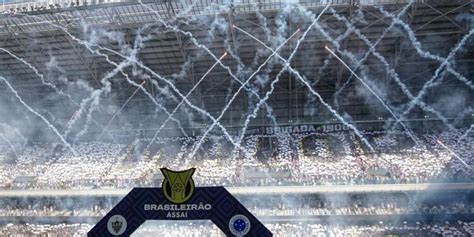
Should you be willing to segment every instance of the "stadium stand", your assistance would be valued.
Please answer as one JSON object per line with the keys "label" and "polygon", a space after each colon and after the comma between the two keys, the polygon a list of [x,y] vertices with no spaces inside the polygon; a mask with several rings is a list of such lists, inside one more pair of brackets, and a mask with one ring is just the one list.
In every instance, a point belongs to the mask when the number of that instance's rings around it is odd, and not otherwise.
{"label": "stadium stand", "polygon": [[[463,182],[473,180],[465,166],[448,151],[435,142],[440,138],[468,164],[474,163],[471,152],[474,148],[473,136],[468,136],[460,142],[456,142],[465,130],[461,129],[451,132],[444,132],[438,135],[424,134],[424,145],[400,148],[400,143],[396,141],[396,135],[373,133],[366,133],[376,141],[377,153],[357,152],[357,141],[352,134],[342,133],[326,135],[287,136],[283,139],[277,139],[285,136],[273,137],[278,150],[266,160],[253,158],[258,151],[259,136],[248,136],[245,142],[248,153],[235,155],[225,149],[225,144],[217,142],[208,142],[209,150],[192,159],[186,157],[195,142],[194,138],[164,138],[158,140],[155,154],[138,155],[133,153],[135,148],[130,146],[97,142],[86,142],[74,146],[80,155],[74,156],[66,150],[55,150],[53,154],[46,146],[36,145],[26,147],[24,152],[20,154],[16,164],[0,163],[0,188],[7,189],[77,189],[122,188],[156,185],[160,167],[180,168],[198,166],[198,171],[195,176],[196,184],[203,185],[244,186],[265,185],[286,185],[299,184],[303,185],[344,184],[420,183],[431,182]],[[343,148],[338,147],[338,152],[334,151],[328,140],[338,139]],[[340,150],[353,151],[349,154],[341,154]],[[355,146],[355,151],[349,148]]]}

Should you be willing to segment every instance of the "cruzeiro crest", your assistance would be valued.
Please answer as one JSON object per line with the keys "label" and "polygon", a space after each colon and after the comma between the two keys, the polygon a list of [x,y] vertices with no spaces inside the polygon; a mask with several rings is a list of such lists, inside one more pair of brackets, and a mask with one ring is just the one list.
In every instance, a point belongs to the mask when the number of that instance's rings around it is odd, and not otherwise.
{"label": "cruzeiro crest", "polygon": [[173,171],[166,168],[161,168],[161,172],[164,174],[164,179],[162,185],[162,189],[164,197],[169,201],[177,204],[185,202],[190,199],[194,192],[195,186],[192,176],[195,172],[195,168],[190,169],[182,171]]}

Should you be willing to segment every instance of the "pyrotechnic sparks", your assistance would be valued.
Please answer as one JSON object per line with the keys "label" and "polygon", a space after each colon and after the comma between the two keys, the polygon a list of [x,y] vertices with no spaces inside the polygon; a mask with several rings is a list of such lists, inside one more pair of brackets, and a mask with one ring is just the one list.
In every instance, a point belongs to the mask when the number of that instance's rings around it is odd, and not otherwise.
{"label": "pyrotechnic sparks", "polygon": [[[59,176],[54,182],[69,188],[64,180],[80,183],[90,178],[64,178],[76,164],[101,188],[117,181],[115,188],[127,188],[131,185],[154,185],[158,165],[180,169],[197,165],[204,175],[196,175],[196,185],[205,184],[231,186],[245,185],[256,180],[247,178],[254,175],[267,185],[294,185],[329,183],[347,184],[362,183],[430,181],[454,170],[458,174],[473,163],[469,155],[472,128],[472,91],[474,87],[469,70],[474,32],[471,15],[466,23],[453,14],[471,12],[470,6],[459,9],[454,3],[440,5],[447,10],[442,17],[427,18],[430,7],[423,6],[421,12],[416,9],[425,1],[381,1],[377,6],[370,0],[351,5],[350,10],[332,1],[217,1],[139,1],[135,3],[116,1],[108,8],[87,4],[43,12],[17,11],[1,16],[0,35],[6,35],[0,49],[4,71],[0,87],[6,94],[0,101],[0,126],[0,140],[0,161],[25,163],[30,147],[46,144],[45,155],[40,156],[51,168],[36,177],[48,180],[53,172]],[[416,210],[420,200],[412,200],[409,193],[405,208]],[[433,31],[437,22],[443,22],[442,33]],[[67,149],[48,145],[58,143],[58,137]],[[452,90],[462,98],[451,99]],[[419,133],[432,128],[433,134]],[[109,20],[102,13],[114,15]],[[434,142],[439,149],[431,151]],[[115,141],[110,144],[106,134]],[[447,29],[451,23],[456,30]]]}
{"label": "pyrotechnic sparks", "polygon": [[[279,46],[278,46],[272,54],[261,64],[255,72],[250,75],[250,76],[234,94],[227,104],[221,112],[217,119],[215,119],[214,123],[205,131],[203,135],[198,142],[189,157],[193,157],[202,144],[209,133],[216,125],[230,106],[233,101],[244,87],[265,65],[276,53],[279,49],[280,49],[292,38],[300,31],[295,31],[294,33]],[[239,145],[236,147],[240,147],[240,143]]]}
{"label": "pyrotechnic sparks", "polygon": [[[308,88],[330,112],[344,124],[353,130],[358,137],[365,143],[369,149],[373,149],[369,142],[367,141],[356,127],[349,123],[341,116],[327,103],[323,99],[307,82],[299,73],[290,66],[290,62],[298,49],[298,44],[293,51],[288,60],[287,60],[282,57],[275,51],[260,40],[239,27],[234,26],[234,27],[252,38],[273,52],[279,58],[285,63],[285,67],[280,71],[275,80],[271,83],[271,87],[270,91],[266,95],[262,103],[269,98],[275,87],[274,86],[278,81],[282,73],[287,70],[295,74],[300,81],[305,84]],[[242,140],[248,125],[251,117],[255,118],[261,103],[259,102],[252,113],[246,118],[245,123],[240,135],[239,140],[239,144]],[[324,11],[315,19],[314,23],[317,21],[324,12]],[[310,26],[304,33],[306,34],[311,28]]]}
{"label": "pyrotechnic sparks", "polygon": [[140,85],[141,86],[136,88],[135,90],[124,103],[120,108],[115,111],[113,115],[107,124],[106,124],[97,138],[98,139],[100,139],[103,134],[110,125],[115,118],[123,109],[132,99],[135,95],[141,88],[146,82],[147,81],[143,81]]}
{"label": "pyrotechnic sparks", "polygon": [[[27,61],[8,50],[3,48],[0,48],[1,51],[5,52],[17,60],[23,63],[35,73],[40,79],[43,84],[54,89],[57,94],[64,96],[75,105],[79,107],[77,111],[66,124],[66,127],[63,135],[65,138],[69,134],[73,124],[80,118],[84,109],[85,104],[91,100],[86,99],[80,103],[76,102],[70,95],[61,90],[54,84],[50,82],[46,81],[45,77],[37,68]],[[93,117],[89,118],[98,126],[103,128],[101,124],[97,122]],[[111,139],[115,141],[114,137],[107,131],[107,133]],[[79,85],[83,85],[80,82]],[[91,88],[85,88],[86,90]]]}
{"label": "pyrotechnic sparks", "polygon": [[378,96],[372,88],[349,67],[337,54],[332,51],[329,47],[325,46],[325,49],[330,52],[333,56],[347,68],[351,73],[355,77],[374,95],[389,112],[396,120],[400,122],[400,123],[411,139],[417,144],[419,143],[418,140],[410,130],[406,126],[403,122],[399,121],[399,119],[398,117],[392,110],[383,100],[383,99]]}
{"label": "pyrotechnic sparks", "polygon": [[[134,36],[136,41],[126,39],[118,31],[101,29],[88,25],[86,18],[77,20],[82,24],[84,39],[59,22],[50,21],[42,22],[60,30],[76,44],[86,49],[89,53],[103,57],[112,68],[99,76],[100,88],[90,89],[90,95],[80,101],[68,94],[54,83],[47,81],[40,71],[26,60],[5,49],[0,49],[33,70],[44,84],[54,89],[56,93],[67,97],[80,108],[65,122],[63,137],[67,139],[74,126],[80,126],[76,122],[86,113],[85,123],[77,134],[78,138],[88,132],[92,121],[98,125],[92,115],[98,113],[104,99],[113,92],[111,85],[116,82],[112,80],[121,74],[129,84],[136,87],[133,93],[105,123],[96,139],[100,139],[106,132],[110,134],[109,128],[116,117],[141,89],[156,107],[164,111],[166,115],[156,122],[160,124],[146,150],[152,145],[162,130],[168,127],[170,119],[174,121],[183,135],[187,136],[187,129],[180,124],[187,118],[175,118],[176,111],[183,110],[190,118],[196,115],[203,115],[202,124],[210,124],[194,146],[192,157],[216,125],[221,130],[226,138],[238,149],[245,149],[240,146],[249,126],[251,119],[256,118],[258,113],[264,105],[267,110],[267,116],[274,126],[279,118],[269,104],[269,99],[274,96],[277,84],[286,72],[295,76],[298,82],[307,90],[306,97],[315,98],[335,117],[332,121],[338,121],[345,125],[355,133],[369,150],[375,150],[352,119],[351,114],[337,106],[343,89],[348,85],[349,80],[341,87],[337,87],[334,96],[335,106],[327,102],[315,87],[319,80],[314,79],[297,64],[292,65],[292,60],[298,52],[304,51],[299,48],[311,29],[316,29],[327,43],[325,47],[331,54],[323,62],[318,71],[320,78],[324,70],[329,66],[330,58],[334,57],[342,63],[351,73],[355,77],[377,98],[397,122],[401,121],[401,125],[411,139],[418,143],[417,138],[410,129],[412,124],[406,116],[414,106],[418,106],[424,110],[437,116],[449,129],[453,128],[446,117],[431,106],[428,101],[422,101],[424,90],[437,86],[442,76],[448,72],[472,89],[472,84],[462,75],[459,68],[454,66],[455,56],[468,41],[474,30],[469,31],[445,58],[423,50],[411,29],[405,25],[401,18],[412,5],[411,1],[394,14],[381,10],[384,15],[391,20],[390,24],[373,43],[355,25],[331,9],[332,17],[345,24],[346,30],[337,31],[333,39],[334,30],[330,26],[317,22],[330,7],[331,1],[317,15],[299,3],[288,3],[275,23],[276,27],[264,25],[265,39],[244,30],[231,20],[233,6],[220,8],[216,11],[227,12],[229,19],[223,18],[217,14],[212,17],[193,17],[184,21],[181,14],[191,14],[194,4],[174,16],[173,20],[164,19],[160,12],[149,4],[139,1],[140,5],[154,15],[155,22],[140,28]],[[184,38],[187,42],[181,50],[192,44],[200,56],[207,53],[215,62],[201,77],[190,90],[179,87],[177,83],[189,68],[193,59],[191,55],[183,54],[184,62],[179,73],[174,73],[169,77],[145,63],[140,54],[148,42],[156,37],[154,34],[163,32]],[[419,55],[437,61],[441,64],[433,77],[418,94],[414,94],[406,84],[402,83],[402,77],[383,55],[375,50],[386,36],[396,25],[401,25]],[[235,88],[229,88],[223,108],[215,116],[212,110],[193,102],[191,96],[205,78],[218,64],[230,77],[230,82],[240,86]],[[383,63],[382,67],[395,81],[410,101],[402,116],[397,114],[398,108],[391,108],[392,101],[384,101],[372,84],[367,82],[365,61],[372,54]],[[246,114],[241,116],[242,129],[237,133],[238,141],[233,137],[221,120],[242,91],[247,92],[249,109]],[[241,34],[234,35],[238,30],[265,47],[253,60],[243,60],[238,49],[242,42]],[[354,34],[368,46],[367,50],[362,49],[357,55],[344,48],[343,42]],[[182,22],[188,23],[197,22],[203,26],[210,26],[204,39],[181,27]],[[285,42],[301,32],[301,34],[288,58],[283,58],[278,51],[283,44],[278,46],[281,42]],[[219,58],[213,52],[215,48],[210,42],[224,41],[224,48],[229,51]],[[132,80],[128,69],[143,80],[150,83],[150,91]],[[250,83],[260,73],[265,76],[260,89]],[[338,55],[351,59],[355,66],[352,70]],[[221,60],[228,54],[235,65],[224,65]],[[281,61],[282,67],[276,75],[272,72]],[[18,13],[24,17],[42,19],[38,16]],[[162,101],[168,99],[174,100],[171,105]],[[269,51],[271,55],[261,64],[261,62]],[[107,46],[108,40],[118,45]],[[252,66],[244,65],[246,61],[252,61]],[[159,90],[159,94],[153,93],[152,88]],[[361,76],[354,72],[361,68]],[[294,22],[293,15],[302,23]],[[303,31],[294,25],[304,26]],[[307,103],[314,104],[311,99],[307,99]],[[289,29],[296,29],[292,34]],[[272,56],[279,60],[271,60]],[[263,14],[259,17],[267,18]],[[153,33],[147,32],[150,28]],[[50,115],[55,118],[55,114]]]}
{"label": "pyrotechnic sparks", "polygon": [[195,90],[206,77],[215,67],[218,64],[227,56],[227,52],[225,52],[218,60],[218,61],[214,63],[198,81],[189,91],[185,96],[165,120],[159,128],[155,133],[155,134],[145,150],[148,150],[158,136],[160,132],[165,126],[166,124],[171,118],[178,110],[183,103],[185,99],[187,99]]}
{"label": "pyrotechnic sparks", "polygon": [[471,124],[470,128],[462,135],[461,135],[457,141],[457,143],[459,143],[464,139],[470,134],[474,127],[474,124]]}
{"label": "pyrotechnic sparks", "polygon": [[437,143],[447,150],[456,158],[466,167],[470,169],[472,168],[458,155],[442,142],[441,140],[437,139]]}
{"label": "pyrotechnic sparks", "polygon": [[[404,118],[426,94],[429,88],[440,85],[439,81],[445,76],[447,72],[452,74],[459,80],[466,83],[472,89],[474,89],[467,79],[459,73],[453,69],[450,61],[454,58],[456,54],[460,51],[467,42],[470,37],[474,34],[474,28],[469,31],[457,44],[455,47],[450,50],[449,55],[445,58],[431,53],[422,49],[421,45],[412,29],[405,23],[398,18],[395,18],[393,15],[381,8],[378,9],[384,14],[384,16],[392,18],[393,22],[401,26],[407,32],[409,41],[412,45],[416,51],[421,57],[426,58],[437,61],[441,63],[439,67],[435,71],[434,75],[426,82],[424,84],[422,88],[414,99],[409,102],[408,106],[402,114],[400,119],[404,119]],[[395,121],[394,125],[398,123],[398,121]]]}
{"label": "pyrotechnic sparks", "polygon": [[[211,50],[203,44],[198,42],[198,41],[191,32],[182,30],[177,27],[166,22],[161,16],[159,12],[145,4],[140,0],[139,3],[145,8],[153,12],[157,21],[168,29],[175,31],[178,34],[182,34],[185,36],[189,37],[192,43],[199,48],[203,50],[211,56],[215,61],[219,63],[219,65],[227,71],[233,80],[232,83],[236,83],[244,86],[245,90],[256,97],[260,102],[262,99],[259,94],[251,88],[250,88],[241,81],[231,69],[231,68],[223,64]],[[272,114],[272,109],[266,102],[262,104],[264,104],[268,114],[275,126],[276,124],[276,120]],[[241,61],[239,57],[231,52],[228,53],[239,62]],[[238,67],[246,67],[243,64]],[[226,105],[228,102],[228,98],[226,98]],[[222,130],[222,127],[219,124],[218,125]],[[297,31],[301,30],[298,27]],[[227,131],[223,132],[227,134]]]}
{"label": "pyrotechnic sparks", "polygon": [[[373,45],[368,38],[360,32],[360,30],[356,28],[344,17],[336,13],[334,9],[330,9],[335,17],[339,20],[345,22],[347,29],[352,28],[354,33],[362,40],[364,41],[369,48],[368,52],[364,56],[363,58],[358,61],[354,67],[353,71],[357,70],[364,67],[362,63],[367,59],[370,54],[374,55],[384,66],[386,71],[390,76],[397,84],[400,88],[403,93],[411,100],[415,100],[415,97],[408,88],[406,84],[403,83],[398,74],[390,65],[386,58],[380,53],[375,50],[377,46],[389,31],[392,27],[396,26],[394,22],[388,27]],[[443,121],[443,123],[451,129],[454,129],[449,122],[447,118],[430,106],[421,100],[417,100],[416,102],[419,107],[428,112],[434,114]],[[347,84],[353,76],[352,73],[349,78],[346,82],[335,94],[336,102],[339,95],[342,90]],[[408,9],[407,7],[411,5],[411,3],[404,7],[397,17],[398,18]],[[351,58],[345,51],[341,51],[342,55],[347,56]],[[324,48],[328,48],[327,44]]]}
{"label": "pyrotechnic sparks", "polygon": [[31,107],[27,104],[24,101],[19,95],[18,93],[12,86],[8,81],[7,79],[1,76],[0,75],[0,79],[5,82],[6,85],[25,108],[32,113],[37,116],[46,123],[46,124],[60,139],[63,143],[72,153],[72,154],[77,155],[76,151],[73,148],[59,132],[56,127],[52,124],[42,115],[36,111]]}

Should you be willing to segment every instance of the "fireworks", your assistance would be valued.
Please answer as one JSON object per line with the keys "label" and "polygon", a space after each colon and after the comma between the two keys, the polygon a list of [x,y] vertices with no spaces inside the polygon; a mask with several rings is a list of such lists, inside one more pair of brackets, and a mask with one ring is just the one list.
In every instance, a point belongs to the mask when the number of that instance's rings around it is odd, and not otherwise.
{"label": "fireworks", "polygon": [[54,125],[50,122],[42,115],[36,111],[27,104],[24,101],[19,95],[18,93],[12,86],[8,81],[8,80],[3,77],[0,76],[0,80],[4,81],[5,83],[11,91],[24,107],[26,107],[28,111],[29,111],[37,116],[46,123],[46,124],[61,140],[69,149],[73,154],[77,154],[75,150],[73,148],[60,133]]}
{"label": "fireworks", "polygon": [[456,158],[465,166],[470,169],[472,168],[460,157],[453,151],[440,140],[438,138],[437,143],[447,150]]}
{"label": "fireworks", "polygon": [[124,103],[113,115],[107,124],[103,129],[102,131],[97,138],[97,139],[101,139],[100,138],[106,130],[110,125],[115,118],[131,100],[135,95],[141,88],[146,82],[147,81],[143,81],[140,85],[129,97]]}
{"label": "fireworks", "polygon": [[174,109],[168,117],[162,124],[156,132],[153,138],[150,142],[145,150],[148,150],[149,148],[153,143],[157,137],[160,131],[164,128],[166,124],[178,110],[183,103],[185,99],[187,99],[195,90],[199,85],[205,78],[215,67],[218,64],[227,56],[227,52],[225,52],[206,72],[198,81],[189,91],[176,107]]}
{"label": "fireworks", "polygon": [[[381,103],[390,113],[397,121],[400,121],[398,117],[383,100],[379,97],[375,91],[350,68],[337,54],[332,51],[329,47],[325,46],[325,49],[328,51],[339,61],[349,70],[354,77],[355,77],[370,91]],[[404,123],[401,123],[403,128],[414,142],[418,144],[418,140],[412,132],[408,129]]]}
{"label": "fireworks", "polygon": [[[257,117],[258,112],[264,107],[267,111],[267,115],[275,125],[277,120],[267,101],[274,95],[275,87],[286,71],[295,77],[305,88],[308,98],[315,98],[336,119],[353,131],[368,148],[373,151],[372,146],[352,120],[351,115],[339,110],[338,99],[352,76],[358,79],[394,118],[395,124],[399,123],[410,138],[418,144],[418,139],[411,130],[406,117],[413,108],[417,106],[441,119],[448,129],[453,129],[447,118],[422,99],[428,90],[438,85],[444,74],[449,73],[472,89],[472,82],[462,75],[454,65],[455,57],[469,41],[474,33],[474,29],[470,29],[450,51],[446,58],[422,49],[421,45],[414,32],[402,19],[414,1],[409,2],[396,13],[390,13],[380,7],[377,7],[384,16],[392,21],[383,31],[373,44],[352,21],[340,16],[329,1],[317,14],[299,4],[284,4],[281,15],[281,21],[275,30],[265,22],[264,30],[268,43],[256,34],[250,33],[242,28],[234,21],[225,21],[217,14],[211,24],[216,27],[208,31],[211,40],[218,34],[227,34],[229,40],[235,40],[235,32],[242,33],[257,42],[266,52],[270,51],[270,56],[261,63],[254,58],[255,70],[244,64],[236,49],[228,46],[229,41],[224,43],[224,49],[218,48],[218,52],[227,51],[219,57],[213,53],[213,48],[209,47],[191,32],[184,30],[175,22],[165,18],[149,4],[138,1],[143,9],[148,9],[155,21],[138,29],[135,39],[126,43],[117,32],[89,26],[85,21],[81,21],[84,37],[80,37],[60,22],[48,21],[42,23],[59,30],[74,43],[84,47],[90,54],[100,56],[108,62],[113,68],[102,75],[100,79],[100,88],[87,88],[88,96],[80,101],[57,87],[54,83],[47,81],[42,73],[29,62],[4,48],[0,49],[31,69],[43,84],[54,89],[56,93],[66,97],[79,108],[65,125],[63,134],[56,133],[64,143],[67,137],[72,136],[73,127],[80,130],[75,136],[80,137],[87,133],[93,122],[101,128],[98,140],[106,133],[111,137],[109,126],[115,118],[139,91],[143,92],[157,108],[166,114],[156,130],[147,148],[151,146],[162,130],[167,127],[170,120],[175,122],[183,135],[187,136],[186,129],[180,124],[184,119],[174,117],[179,110],[189,113],[188,117],[203,116],[206,127],[202,136],[190,156],[193,156],[216,125],[228,139],[238,150],[251,120]],[[148,41],[154,39],[153,30],[158,26],[164,30],[181,36],[216,61],[185,94],[172,79],[146,65],[139,57],[140,52]],[[376,50],[382,40],[395,26],[400,26],[408,36],[408,42],[412,45],[419,56],[439,62],[439,66],[435,71],[433,77],[427,81],[418,93],[411,92],[385,57]],[[334,94],[334,104],[328,103],[315,86],[318,82],[304,73],[297,67],[292,65],[292,61],[297,53],[303,51],[300,47],[312,29],[328,43],[324,48],[330,52],[330,56],[322,61],[320,73],[329,65],[329,60],[333,57],[348,69],[352,75]],[[190,96],[218,64],[230,75],[231,82],[238,85],[237,89],[230,88],[223,107],[217,115],[211,114],[207,108],[200,107],[193,103]],[[383,64],[383,68],[397,84],[410,101],[400,107],[391,107],[393,103],[382,98],[364,73],[360,77],[355,71],[360,69],[362,73],[366,67],[364,63],[369,55],[373,55]],[[122,75],[128,83],[136,88],[132,94],[113,115],[104,126],[98,123],[93,116],[99,109],[103,100],[112,90],[111,84],[117,75]],[[238,140],[229,133],[221,121],[241,91],[245,91],[255,99],[247,114],[242,117]],[[267,91],[260,91],[252,87],[253,80],[263,71],[265,66],[273,68],[275,61],[280,61],[283,68],[275,75],[269,76],[271,82]],[[365,51],[359,52],[362,57],[355,57],[353,52],[341,48],[341,42],[354,33],[368,47]],[[327,26],[319,21],[328,10],[332,15],[328,17],[344,24],[347,29],[334,36]],[[160,98],[150,93],[146,88],[132,80],[127,69],[133,67],[133,73],[162,93]],[[283,58],[278,51],[297,35],[298,39],[293,45],[288,58]],[[289,29],[287,25],[291,20],[291,16],[295,13],[299,15],[301,23]],[[236,61],[239,69],[233,69],[221,61],[227,56]],[[107,47],[99,40],[101,37],[118,43],[118,48]],[[193,3],[187,9],[176,13],[176,19],[181,19],[193,9]],[[163,98],[177,102],[171,107],[162,103]],[[43,19],[39,16],[17,13],[21,17]],[[355,68],[350,68],[341,58],[352,60]],[[189,18],[189,22],[202,20],[202,18]],[[85,113],[85,124],[78,123]],[[239,39],[233,44],[238,46]],[[273,42],[279,42],[278,48]],[[224,12],[229,9],[218,9]],[[54,126],[48,122],[48,127]],[[33,109],[30,105],[27,110]]]}

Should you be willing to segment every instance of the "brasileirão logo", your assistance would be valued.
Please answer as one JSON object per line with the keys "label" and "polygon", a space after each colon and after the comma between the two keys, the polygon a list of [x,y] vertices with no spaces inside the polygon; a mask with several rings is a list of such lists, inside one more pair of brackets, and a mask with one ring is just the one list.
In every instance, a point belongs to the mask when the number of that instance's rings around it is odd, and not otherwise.
{"label": "brasileir\u00e3o logo", "polygon": [[169,201],[176,204],[184,203],[191,198],[194,192],[195,186],[192,176],[196,169],[194,168],[182,171],[173,171],[166,168],[162,168],[160,169],[164,176],[164,179],[162,185],[162,189],[164,197]]}

